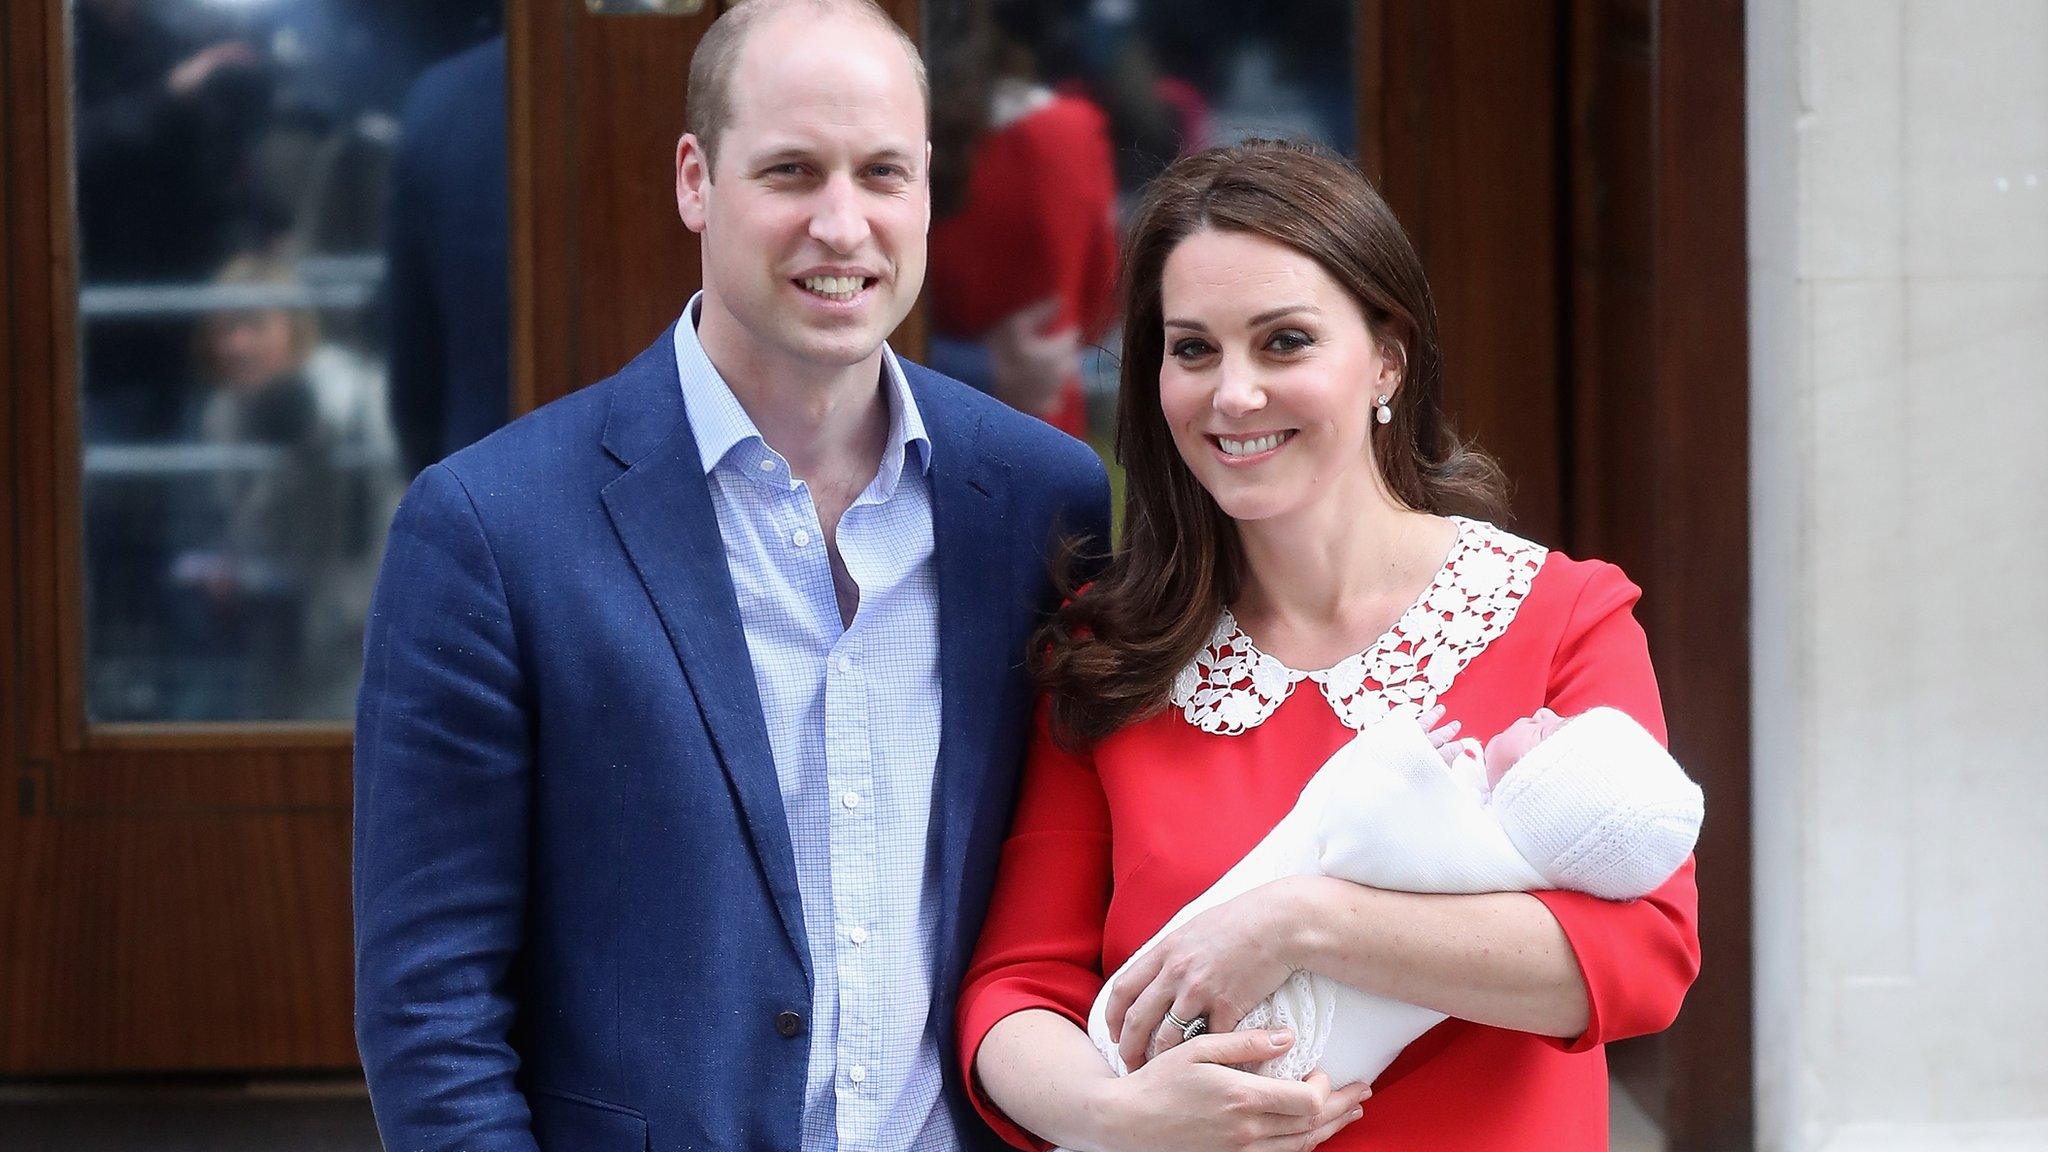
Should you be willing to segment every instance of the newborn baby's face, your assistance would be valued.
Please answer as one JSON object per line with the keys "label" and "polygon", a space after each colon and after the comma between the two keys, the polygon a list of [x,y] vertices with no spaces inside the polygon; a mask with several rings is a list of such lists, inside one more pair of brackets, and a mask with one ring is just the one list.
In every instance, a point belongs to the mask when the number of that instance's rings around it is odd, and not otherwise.
{"label": "newborn baby's face", "polygon": [[1521,718],[1487,742],[1483,750],[1489,786],[1497,785],[1508,770],[1539,743],[1548,737],[1564,724],[1564,718],[1546,707],[1538,710],[1533,716]]}

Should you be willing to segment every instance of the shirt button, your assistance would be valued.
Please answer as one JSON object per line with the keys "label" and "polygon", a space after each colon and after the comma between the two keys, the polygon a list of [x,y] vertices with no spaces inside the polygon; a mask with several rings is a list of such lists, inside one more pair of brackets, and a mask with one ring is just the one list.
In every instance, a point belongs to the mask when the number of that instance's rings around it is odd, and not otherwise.
{"label": "shirt button", "polygon": [[850,657],[841,655],[837,662],[838,671],[844,674],[853,672],[853,662]]}
{"label": "shirt button", "polygon": [[803,1030],[803,1019],[801,1015],[793,1011],[785,1011],[780,1013],[775,1017],[774,1026],[777,1033],[784,1038],[793,1038],[801,1034]]}
{"label": "shirt button", "polygon": [[865,943],[868,937],[868,932],[863,926],[855,925],[848,929],[848,937],[855,945],[861,945]]}
{"label": "shirt button", "polygon": [[846,791],[841,798],[844,806],[849,809],[857,808],[860,802],[860,797],[855,791]]}
{"label": "shirt button", "polygon": [[857,1085],[865,1082],[867,1071],[864,1065],[856,1064],[849,1071],[848,1075],[850,1080]]}
{"label": "shirt button", "polygon": [[805,529],[800,528],[793,533],[792,540],[793,544],[799,548],[806,547],[810,541],[811,537],[809,532]]}
{"label": "shirt button", "polygon": [[759,460],[758,465],[759,469],[765,473],[770,473],[776,471],[776,464],[773,458],[765,457]]}

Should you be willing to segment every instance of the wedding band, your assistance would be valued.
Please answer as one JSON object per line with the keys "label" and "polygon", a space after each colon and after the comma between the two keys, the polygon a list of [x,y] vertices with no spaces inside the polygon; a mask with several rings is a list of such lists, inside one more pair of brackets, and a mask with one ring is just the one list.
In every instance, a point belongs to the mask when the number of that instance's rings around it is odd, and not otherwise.
{"label": "wedding band", "polygon": [[1169,1010],[1165,1011],[1164,1018],[1165,1022],[1176,1030],[1181,1031],[1185,1037],[1188,1030],[1193,1026],[1192,1022],[1182,1020]]}

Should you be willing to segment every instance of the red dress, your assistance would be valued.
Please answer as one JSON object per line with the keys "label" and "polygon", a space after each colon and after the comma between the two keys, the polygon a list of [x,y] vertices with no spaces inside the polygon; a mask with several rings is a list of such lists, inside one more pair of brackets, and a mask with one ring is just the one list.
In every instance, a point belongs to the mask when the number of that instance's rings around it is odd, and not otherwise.
{"label": "red dress", "polygon": [[[1077,329],[1085,341],[1098,335],[1109,318],[1116,263],[1115,174],[1105,116],[1085,99],[1039,93],[1038,102],[1020,104],[1018,116],[999,123],[981,140],[972,159],[966,203],[958,213],[933,222],[930,231],[926,298],[935,332],[978,341],[1001,319],[1053,296],[1061,306],[1046,330]],[[1077,365],[1046,420],[1079,439],[1087,436],[1085,401]]]}
{"label": "red dress", "polygon": [[[1211,644],[1179,679],[1171,706],[1074,756],[1058,749],[1047,734],[1043,707],[987,919],[960,1001],[959,1035],[977,1107],[1001,1135],[1021,1148],[1046,1148],[991,1106],[971,1074],[975,1053],[993,1024],[1020,1009],[1052,1009],[1081,1027],[1102,983],[1178,909],[1210,886],[1279,821],[1324,759],[1387,707],[1418,712],[1441,700],[1466,735],[1484,738],[1546,705],[1568,716],[1599,705],[1618,707],[1664,739],[1663,720],[1644,635],[1630,612],[1641,592],[1610,564],[1568,559],[1478,522],[1460,521],[1460,538],[1431,588],[1373,648],[1323,673],[1297,674],[1255,650],[1226,614]],[[1660,1030],[1671,1022],[1699,966],[1694,868],[1690,859],[1667,884],[1643,900],[1615,904],[1572,892],[1536,892],[1562,926],[1590,987],[1590,1028],[1569,1042],[1451,1019],[1419,1038],[1380,1077],[1361,1117],[1323,1146],[1331,1152],[1449,1149],[1542,1152],[1607,1148],[1606,1042]]]}

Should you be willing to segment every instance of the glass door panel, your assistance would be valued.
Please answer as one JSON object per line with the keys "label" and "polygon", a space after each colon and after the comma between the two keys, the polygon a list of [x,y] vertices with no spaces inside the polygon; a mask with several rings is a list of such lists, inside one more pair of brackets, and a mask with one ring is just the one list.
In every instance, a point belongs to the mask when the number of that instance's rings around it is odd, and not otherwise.
{"label": "glass door panel", "polygon": [[388,517],[413,471],[502,422],[508,409],[504,48],[500,5],[485,0],[77,0],[70,9],[77,239],[85,706],[90,722],[347,721],[360,668],[361,631]]}

